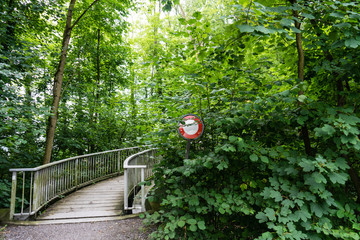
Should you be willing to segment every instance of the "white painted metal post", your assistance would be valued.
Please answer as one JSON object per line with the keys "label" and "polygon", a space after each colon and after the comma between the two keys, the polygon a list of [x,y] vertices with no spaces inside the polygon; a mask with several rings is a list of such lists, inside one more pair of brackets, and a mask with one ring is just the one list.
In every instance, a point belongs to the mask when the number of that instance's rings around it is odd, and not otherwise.
{"label": "white painted metal post", "polygon": [[17,173],[15,170],[12,174],[12,182],[11,199],[10,212],[9,219],[12,220],[13,220],[15,211],[16,193],[17,177]]}
{"label": "white painted metal post", "polygon": [[75,182],[75,186],[77,190],[78,187],[78,163],[79,159],[76,159],[75,162],[75,180],[74,178]]}
{"label": "white painted metal post", "polygon": [[126,168],[124,168],[124,210],[127,210],[128,208],[128,173]]}
{"label": "white painted metal post", "polygon": [[[144,212],[145,212],[145,186],[143,183],[141,186],[141,211]],[[145,170],[145,168],[141,168],[141,182],[144,182],[145,180],[144,174]]]}
{"label": "white painted metal post", "polygon": [[[119,174],[121,171],[120,164],[121,162],[120,155],[121,157],[120,152],[119,150],[118,152],[117,156],[118,155],[117,159],[118,169]],[[114,171],[115,173],[115,170]]]}
{"label": "white painted metal post", "polygon": [[33,197],[33,205],[32,210],[36,212],[38,207],[39,197],[39,171],[36,171],[34,176],[34,180]]}

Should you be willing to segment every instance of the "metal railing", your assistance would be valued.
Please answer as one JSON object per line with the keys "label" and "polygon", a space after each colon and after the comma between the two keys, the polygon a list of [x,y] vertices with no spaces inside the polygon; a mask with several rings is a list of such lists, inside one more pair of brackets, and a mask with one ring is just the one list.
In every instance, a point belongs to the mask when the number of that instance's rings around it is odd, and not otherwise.
{"label": "metal railing", "polygon": [[[153,175],[153,165],[159,162],[159,158],[155,156],[156,154],[156,149],[150,149],[138,153],[131,156],[127,158],[124,162],[124,210],[131,210],[134,208],[129,206],[129,199],[132,193],[135,197],[136,191],[136,187],[138,187],[140,182],[143,182],[151,176]],[[141,212],[145,212],[145,186],[141,184]]]}
{"label": "metal railing", "polygon": [[[12,173],[12,185],[10,211],[10,221],[17,217],[24,217],[34,215],[51,201],[62,196],[62,195],[82,187],[103,179],[118,175],[123,172],[123,161],[132,155],[147,148],[146,145],[141,147],[135,147],[113,150],[73,157],[43,165],[35,168],[27,168],[9,169]],[[21,183],[21,194],[17,195],[17,184],[18,178]]]}

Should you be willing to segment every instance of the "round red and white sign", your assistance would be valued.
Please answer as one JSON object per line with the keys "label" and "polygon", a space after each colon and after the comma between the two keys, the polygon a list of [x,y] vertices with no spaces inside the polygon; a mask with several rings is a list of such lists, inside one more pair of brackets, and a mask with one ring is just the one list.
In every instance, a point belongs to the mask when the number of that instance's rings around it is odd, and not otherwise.
{"label": "round red and white sign", "polygon": [[202,120],[197,115],[193,114],[188,114],[183,116],[181,121],[177,124],[179,125],[178,131],[180,135],[181,136],[185,139],[189,140],[193,140],[198,138],[203,134],[204,128],[204,124]]}

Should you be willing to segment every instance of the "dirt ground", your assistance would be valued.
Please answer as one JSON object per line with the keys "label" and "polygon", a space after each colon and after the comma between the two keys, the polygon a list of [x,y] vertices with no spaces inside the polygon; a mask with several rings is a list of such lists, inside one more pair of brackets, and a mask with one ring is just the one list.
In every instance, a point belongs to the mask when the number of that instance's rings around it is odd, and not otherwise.
{"label": "dirt ground", "polygon": [[85,223],[57,224],[48,225],[26,226],[9,225],[5,227],[0,225],[0,240],[106,240],[137,240],[148,239],[148,235],[152,232],[150,229],[143,225],[141,218],[133,218],[131,219],[118,220],[101,222]]}

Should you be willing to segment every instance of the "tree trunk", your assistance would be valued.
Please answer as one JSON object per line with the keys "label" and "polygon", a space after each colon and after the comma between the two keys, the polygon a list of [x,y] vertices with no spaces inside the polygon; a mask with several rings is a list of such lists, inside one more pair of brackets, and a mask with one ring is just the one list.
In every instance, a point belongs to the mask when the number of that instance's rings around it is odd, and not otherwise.
{"label": "tree trunk", "polygon": [[56,126],[58,117],[58,111],[60,100],[65,65],[67,52],[71,36],[72,27],[71,24],[72,19],[72,15],[76,0],[71,0],[69,6],[67,14],[67,19],[65,28],[63,36],[62,47],[60,59],[54,79],[53,90],[53,99],[51,111],[51,116],[49,116],[48,121],[46,136],[45,152],[43,160],[43,164],[46,164],[50,162],[54,139]]}
{"label": "tree trunk", "polygon": [[98,121],[99,115],[98,117],[97,107],[99,103],[100,95],[100,59],[100,29],[98,29],[97,32],[97,57],[96,61],[97,69],[97,81],[96,85],[97,85],[96,91],[95,104],[95,116],[94,120],[96,124]]}
{"label": "tree trunk", "polygon": [[137,112],[136,109],[135,92],[135,73],[133,69],[131,69],[131,78],[132,78],[130,98],[131,109],[131,113],[132,119],[136,119]]}
{"label": "tree trunk", "polygon": [[[296,33],[296,44],[298,56],[298,78],[302,81],[304,81],[304,52],[302,44],[302,34],[300,33]],[[313,156],[313,152],[311,146],[311,142],[309,136],[309,132],[306,123],[301,127],[301,136],[303,140],[305,147],[305,151],[307,155],[312,156]],[[301,30],[301,23],[295,20],[295,27],[300,30]],[[300,16],[299,15],[297,11],[293,11],[293,15],[296,19]],[[289,0],[292,4],[296,3],[296,0]],[[303,91],[300,90],[298,94],[298,95],[302,95]],[[301,104],[300,101],[299,104]]]}
{"label": "tree trunk", "polygon": [[72,30],[86,13],[95,3],[100,0],[94,0],[84,12],[77,18],[75,22],[71,26],[72,20],[72,15],[76,1],[77,0],[70,0],[69,8],[68,8],[66,24],[63,36],[62,47],[59,64],[54,78],[53,91],[53,100],[51,110],[51,115],[48,120],[46,135],[45,151],[43,160],[43,164],[49,163],[51,159],[51,155],[52,151],[55,132],[58,116],[58,110],[61,97],[62,84],[67,52],[69,45]]}

